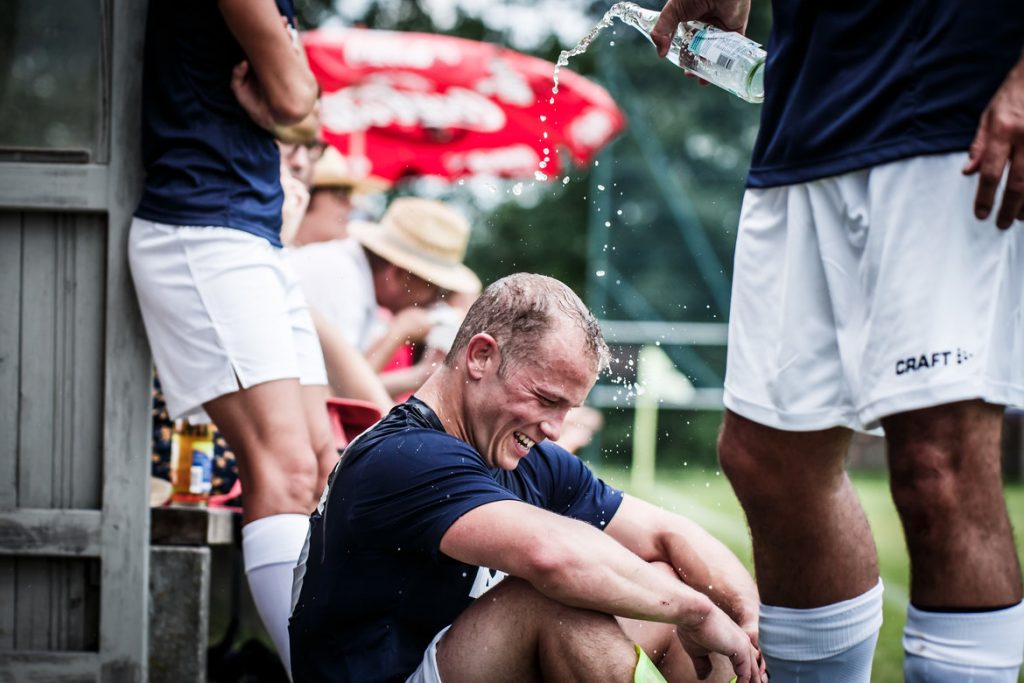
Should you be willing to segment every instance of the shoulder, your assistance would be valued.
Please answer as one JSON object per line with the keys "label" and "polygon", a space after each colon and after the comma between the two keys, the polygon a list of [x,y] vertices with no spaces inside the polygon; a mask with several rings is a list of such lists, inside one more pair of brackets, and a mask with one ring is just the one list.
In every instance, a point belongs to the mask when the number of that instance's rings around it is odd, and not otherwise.
{"label": "shoulder", "polygon": [[569,471],[573,472],[590,471],[588,466],[578,457],[554,442],[544,441],[535,446],[525,460],[538,468],[562,472]]}

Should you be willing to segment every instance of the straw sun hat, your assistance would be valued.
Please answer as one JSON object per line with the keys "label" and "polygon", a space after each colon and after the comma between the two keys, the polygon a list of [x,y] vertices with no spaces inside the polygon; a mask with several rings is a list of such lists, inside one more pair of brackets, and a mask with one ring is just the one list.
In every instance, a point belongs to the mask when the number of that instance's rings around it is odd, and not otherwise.
{"label": "straw sun hat", "polygon": [[395,199],[388,208],[378,224],[353,220],[348,226],[349,234],[371,251],[393,264],[443,289],[455,292],[476,293],[482,288],[479,278],[463,263],[470,233],[470,224],[459,212],[436,200],[406,197]]}

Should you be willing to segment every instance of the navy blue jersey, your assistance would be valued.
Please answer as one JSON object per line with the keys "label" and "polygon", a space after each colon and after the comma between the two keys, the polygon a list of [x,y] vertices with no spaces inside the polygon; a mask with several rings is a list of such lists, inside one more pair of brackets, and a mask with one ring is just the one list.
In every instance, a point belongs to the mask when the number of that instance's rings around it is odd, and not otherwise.
{"label": "navy blue jersey", "polygon": [[440,552],[439,545],[448,528],[464,514],[483,504],[515,499],[603,528],[617,511],[623,495],[595,477],[580,460],[555,444],[540,443],[511,471],[489,468],[470,445],[444,432],[439,419],[427,405],[412,397],[351,445],[336,470],[320,508],[311,519],[308,553],[296,576],[302,588],[290,624],[291,654],[295,681],[404,681],[418,666],[431,639],[472,603],[471,593],[482,568],[458,562]]}
{"label": "navy blue jersey", "polygon": [[[233,67],[245,58],[243,50],[226,25],[216,3],[209,0],[155,0],[149,4],[143,72],[142,152],[146,175],[144,190],[136,215],[141,218],[173,225],[216,226],[233,228],[252,233],[279,246],[283,193],[280,183],[280,155],[271,134],[255,124],[239,104],[229,86]],[[291,0],[279,0],[278,6],[284,16],[293,17]]]}
{"label": "navy blue jersey", "polygon": [[1024,49],[1024,2],[1020,0],[934,0],[926,3],[882,0],[773,0],[773,27],[769,41],[765,82],[766,94],[748,182],[749,187],[768,187],[807,181],[919,155],[966,150],[973,139],[981,113]]}

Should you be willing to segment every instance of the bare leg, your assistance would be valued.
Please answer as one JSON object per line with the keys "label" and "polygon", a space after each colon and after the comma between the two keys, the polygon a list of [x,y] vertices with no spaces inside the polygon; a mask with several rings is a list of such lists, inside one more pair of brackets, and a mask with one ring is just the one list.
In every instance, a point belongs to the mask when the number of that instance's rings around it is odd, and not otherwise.
{"label": "bare leg", "polygon": [[237,454],[244,495],[244,519],[246,523],[272,515],[286,513],[310,514],[315,507],[318,460],[311,443],[302,390],[297,380],[289,379],[264,383],[212,400],[203,406]]}
{"label": "bare leg", "polygon": [[338,461],[339,457],[328,418],[326,402],[330,394],[329,388],[324,385],[306,385],[301,387],[302,396],[307,427],[311,447],[317,459],[318,467],[318,475],[314,493],[317,497],[322,493],[328,477]]}
{"label": "bare leg", "polygon": [[595,681],[631,681],[637,658],[633,642],[622,630],[614,617],[601,613],[562,605],[542,595],[528,583],[519,579],[508,578],[487,593],[461,614],[438,644],[437,661],[442,680],[448,683],[487,681],[491,683],[527,683],[533,681],[549,681],[591,683]]}
{"label": "bare leg", "polygon": [[751,532],[757,583],[764,604],[804,609],[828,605],[862,595],[878,584],[877,554],[869,526],[843,465],[851,434],[840,428],[811,432],[786,432],[766,427],[727,411],[719,444],[720,462],[744,509]]}
{"label": "bare leg", "polygon": [[239,457],[239,474],[243,487],[243,552],[246,573],[256,606],[288,672],[290,665],[287,625],[290,609],[292,574],[303,544],[308,526],[308,516],[317,505],[318,450],[323,451],[331,439],[323,400],[319,404],[324,413],[311,412],[316,390],[305,391],[294,378],[263,383],[216,399],[203,406]]}
{"label": "bare leg", "polygon": [[888,438],[892,493],[904,527],[911,563],[911,600],[919,608],[1006,607],[1022,600],[1021,574],[1002,488],[1000,464],[1000,444],[1002,408],[974,400],[905,413],[882,420]]}

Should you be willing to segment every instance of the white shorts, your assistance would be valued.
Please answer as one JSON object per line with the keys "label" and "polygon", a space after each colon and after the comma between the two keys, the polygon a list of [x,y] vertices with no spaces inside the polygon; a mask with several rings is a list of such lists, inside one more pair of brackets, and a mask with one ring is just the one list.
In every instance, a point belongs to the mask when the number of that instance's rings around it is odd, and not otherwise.
{"label": "white shorts", "polygon": [[732,411],[761,424],[784,430],[802,431],[844,426],[857,429],[874,428],[882,416],[963,400],[980,399],[996,404],[1024,405],[1024,224],[1000,232],[992,220],[976,221],[972,208],[977,179],[961,175],[964,153],[920,157],[798,185],[747,191],[744,198],[735,258],[724,403]]}
{"label": "white shorts", "polygon": [[298,282],[279,250],[265,240],[240,230],[220,227],[177,227],[134,218],[129,237],[129,262],[149,341],[171,418],[202,413],[202,405],[217,397],[272,380],[296,377],[302,384],[326,385],[327,379],[319,341]]}
{"label": "white shorts", "polygon": [[439,632],[435,636],[424,652],[423,660],[417,670],[407,678],[406,683],[442,683],[439,672],[436,659],[437,644],[451,626],[447,626]]}

